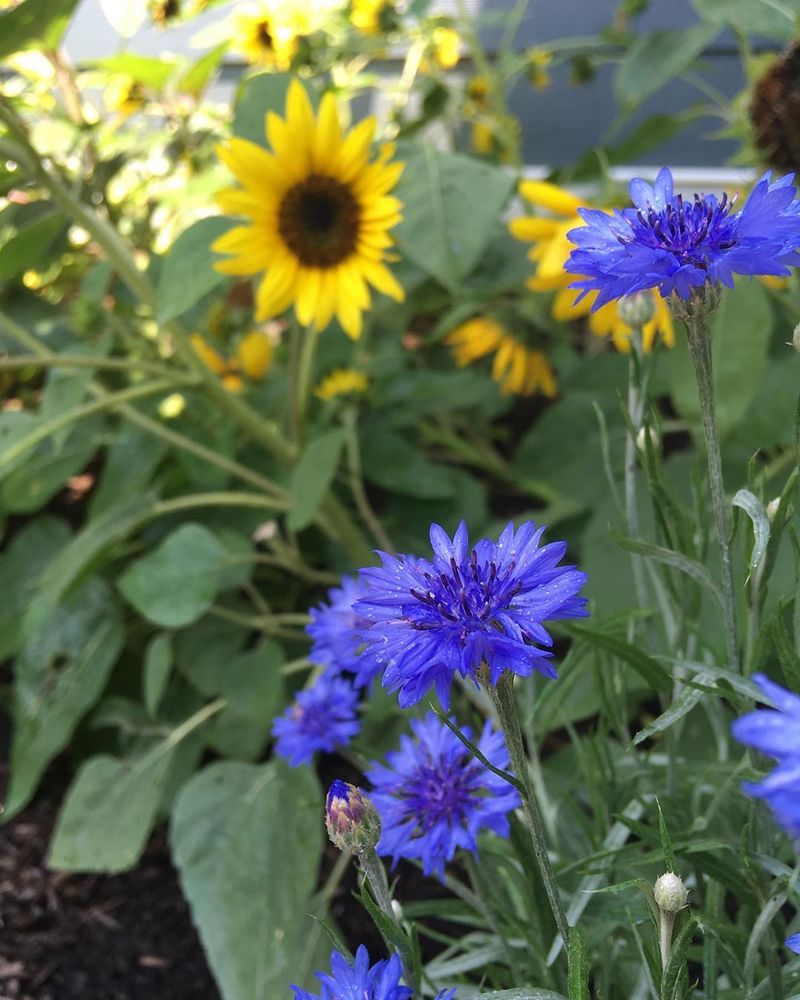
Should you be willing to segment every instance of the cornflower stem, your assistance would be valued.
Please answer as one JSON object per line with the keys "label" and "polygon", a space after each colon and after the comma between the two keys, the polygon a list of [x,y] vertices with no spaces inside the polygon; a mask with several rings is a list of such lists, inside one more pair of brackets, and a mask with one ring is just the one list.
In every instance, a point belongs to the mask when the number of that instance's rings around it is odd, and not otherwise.
{"label": "cornflower stem", "polygon": [[662,972],[666,969],[669,962],[671,951],[672,937],[676,914],[659,908],[659,941],[662,966]]}
{"label": "cornflower stem", "polygon": [[518,781],[531,838],[534,855],[557,927],[566,949],[569,941],[569,927],[566,915],[559,893],[555,875],[548,853],[543,820],[531,781],[527,757],[525,753],[518,711],[513,689],[513,675],[506,670],[496,684],[488,686],[506,742],[512,770]]}
{"label": "cornflower stem", "polygon": [[723,609],[727,656],[732,669],[739,669],[734,588],[728,517],[722,467],[719,434],[715,411],[714,390],[710,331],[707,311],[694,309],[686,318],[689,351],[695,373],[706,449],[708,470],[714,520],[721,552]]}
{"label": "cornflower stem", "polygon": [[[625,509],[628,535],[637,539],[640,533],[636,491],[636,438],[642,426],[645,400],[641,384],[642,332],[640,328],[632,330],[630,341],[629,372],[627,406],[631,427],[626,439],[624,469]],[[647,603],[642,557],[632,553],[632,566],[635,591],[638,607],[646,607]],[[629,634],[628,639],[632,641],[633,635]],[[634,627],[631,621],[630,630]]]}
{"label": "cornflower stem", "polygon": [[385,869],[374,848],[370,848],[357,855],[360,867],[368,882],[376,902],[381,910],[392,922],[397,923],[398,919],[393,908]]}

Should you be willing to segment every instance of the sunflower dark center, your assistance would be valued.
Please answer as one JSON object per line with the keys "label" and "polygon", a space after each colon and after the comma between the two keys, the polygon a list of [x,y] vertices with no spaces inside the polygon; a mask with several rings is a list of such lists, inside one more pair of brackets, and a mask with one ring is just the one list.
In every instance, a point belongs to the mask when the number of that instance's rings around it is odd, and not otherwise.
{"label": "sunflower dark center", "polygon": [[266,49],[272,49],[274,40],[270,28],[269,21],[265,19],[259,22],[256,28],[257,43]]}
{"label": "sunflower dark center", "polygon": [[350,187],[331,177],[313,174],[291,188],[284,197],[279,207],[278,228],[285,243],[304,266],[324,268],[336,266],[353,252],[356,246],[360,221],[360,207]]}

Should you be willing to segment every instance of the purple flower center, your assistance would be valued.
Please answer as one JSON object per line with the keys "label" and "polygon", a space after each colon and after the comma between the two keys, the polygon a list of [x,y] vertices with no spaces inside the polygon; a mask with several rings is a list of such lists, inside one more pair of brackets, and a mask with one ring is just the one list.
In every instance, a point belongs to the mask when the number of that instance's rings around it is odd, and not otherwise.
{"label": "purple flower center", "polygon": [[420,765],[407,785],[414,790],[408,795],[409,805],[423,828],[430,828],[443,821],[453,824],[459,824],[468,817],[472,800],[476,797],[473,788],[473,768],[459,755],[456,759],[446,762],[441,759]]}
{"label": "purple flower center", "polygon": [[621,243],[636,243],[660,250],[668,250],[686,263],[705,268],[711,255],[735,245],[735,220],[729,216],[734,204],[724,193],[720,201],[695,194],[693,200],[687,204],[680,193],[666,203],[665,209],[649,207],[635,211],[635,219],[629,216],[632,232],[630,239],[619,237]]}
{"label": "purple flower center", "polygon": [[[413,609],[405,608],[413,628],[424,629],[435,628],[445,624],[460,624],[467,627],[479,628],[490,623],[493,616],[508,604],[522,588],[521,580],[509,585],[509,579],[514,570],[513,561],[503,576],[498,576],[496,564],[492,560],[485,568],[478,565],[477,553],[473,549],[469,562],[459,568],[454,557],[450,559],[451,573],[441,572],[437,575],[425,572],[426,590],[411,589],[410,593],[417,601],[426,606],[422,617],[415,617]],[[428,609],[435,612],[439,620],[432,619]]]}

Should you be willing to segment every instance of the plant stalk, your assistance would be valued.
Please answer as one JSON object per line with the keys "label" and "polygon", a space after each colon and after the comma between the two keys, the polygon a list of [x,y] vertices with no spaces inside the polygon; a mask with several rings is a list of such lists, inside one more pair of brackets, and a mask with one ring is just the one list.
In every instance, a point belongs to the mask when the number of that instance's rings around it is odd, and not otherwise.
{"label": "plant stalk", "polygon": [[525,753],[519,716],[513,690],[513,674],[505,671],[496,685],[489,685],[488,689],[496,710],[505,737],[512,770],[520,785],[524,809],[528,823],[534,854],[556,924],[566,949],[569,941],[569,925],[559,893],[555,875],[548,853],[543,820],[531,782],[527,757]]}
{"label": "plant stalk", "polygon": [[715,410],[710,330],[707,313],[702,310],[694,310],[686,319],[689,351],[694,369],[698,390],[698,395],[707,456],[707,462],[714,520],[721,552],[723,609],[727,656],[732,669],[739,669],[736,621],[736,614],[729,523],[723,476],[719,434]]}

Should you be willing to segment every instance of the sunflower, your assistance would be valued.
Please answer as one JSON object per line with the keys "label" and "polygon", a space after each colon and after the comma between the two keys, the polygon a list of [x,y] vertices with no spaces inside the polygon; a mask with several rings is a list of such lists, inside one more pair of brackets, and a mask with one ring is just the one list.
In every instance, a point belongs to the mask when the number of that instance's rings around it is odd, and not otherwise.
{"label": "sunflower", "polygon": [[324,401],[328,401],[340,396],[364,393],[368,385],[368,380],[364,373],[351,368],[339,368],[332,371],[321,380],[314,391],[315,396]]}
{"label": "sunflower", "polygon": [[243,391],[245,384],[241,372],[251,381],[259,381],[264,377],[271,366],[273,354],[272,342],[267,334],[259,330],[252,330],[240,340],[233,356],[226,359],[198,333],[192,334],[191,341],[196,354],[210,370],[221,377],[222,384],[230,391],[236,393]]}
{"label": "sunflower", "polygon": [[500,323],[493,318],[480,316],[473,318],[457,327],[444,340],[452,348],[457,365],[463,367],[487,355],[494,354],[491,374],[494,381],[498,383],[504,395],[513,394],[527,396],[534,395],[538,389],[549,398],[554,398],[557,390],[555,378],[548,361],[544,354],[523,344]]}
{"label": "sunflower", "polygon": [[280,17],[277,6],[260,3],[236,9],[232,15],[232,27],[231,36],[232,48],[244,57],[249,64],[263,66],[279,70],[287,70],[290,66],[297,48],[298,25],[292,25]]}
{"label": "sunflower", "polygon": [[388,162],[395,148],[385,144],[374,162],[368,160],[376,122],[367,118],[345,135],[341,132],[335,100],[330,92],[324,96],[316,120],[305,88],[294,79],[288,90],[285,120],[270,111],[267,117],[267,133],[272,153],[249,141],[233,138],[218,153],[244,187],[221,191],[217,200],[224,211],[248,217],[247,224],[234,227],[212,245],[212,250],[233,255],[215,266],[225,274],[250,275],[265,271],[255,299],[258,321],[280,314],[293,303],[300,324],[322,330],[335,315],[350,338],[359,338],[362,327],[362,312],[370,307],[369,285],[400,302],[405,293],[384,263],[393,241],[388,231],[401,220],[401,202],[391,194],[404,165]]}
{"label": "sunflower", "polygon": [[[523,198],[550,214],[515,218],[509,224],[510,233],[518,239],[535,242],[528,255],[537,268],[526,284],[535,292],[556,292],[551,309],[552,316],[559,321],[567,321],[588,315],[590,331],[599,336],[610,336],[618,350],[625,351],[630,349],[631,328],[620,319],[617,301],[609,303],[592,314],[591,308],[597,293],[591,293],[576,304],[577,291],[569,286],[577,277],[565,271],[564,266],[573,247],[566,235],[570,230],[584,224],[577,210],[586,203],[557,185],[541,181],[522,181],[519,190]],[[658,332],[668,346],[674,345],[674,332],[671,315],[665,300],[653,289],[654,316],[642,329],[644,351],[649,351]]]}

